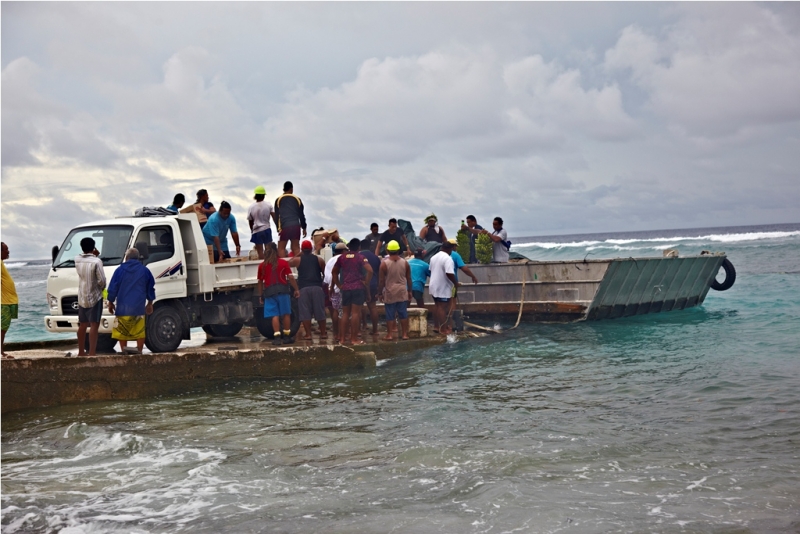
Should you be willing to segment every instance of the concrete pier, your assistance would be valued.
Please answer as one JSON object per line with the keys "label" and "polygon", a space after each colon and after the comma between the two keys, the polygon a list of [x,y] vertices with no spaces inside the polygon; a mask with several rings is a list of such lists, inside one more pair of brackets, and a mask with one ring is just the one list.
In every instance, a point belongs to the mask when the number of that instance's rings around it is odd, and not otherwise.
{"label": "concrete pier", "polygon": [[274,346],[254,329],[245,328],[238,336],[226,339],[214,338],[207,339],[201,332],[193,342],[173,353],[127,355],[122,353],[104,354],[93,357],[78,357],[75,342],[54,342],[16,347],[12,344],[6,344],[14,359],[2,361],[2,413],[51,406],[99,401],[136,399],[210,390],[231,382],[319,376],[368,371],[376,368],[377,361],[446,342],[445,336],[418,337],[402,341],[382,341],[385,330],[376,335],[363,333],[364,345],[346,346],[334,344],[331,338],[322,341],[315,335],[312,340],[298,340],[294,345]]}

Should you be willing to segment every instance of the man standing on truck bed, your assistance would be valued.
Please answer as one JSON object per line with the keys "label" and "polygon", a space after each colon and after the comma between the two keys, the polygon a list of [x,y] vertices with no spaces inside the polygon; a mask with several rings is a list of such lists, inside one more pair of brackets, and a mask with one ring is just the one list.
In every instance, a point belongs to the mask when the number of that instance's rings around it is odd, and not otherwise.
{"label": "man standing on truck bed", "polygon": [[266,193],[264,186],[257,186],[254,191],[254,198],[255,202],[248,209],[247,217],[251,231],[251,242],[254,243],[259,259],[264,260],[264,245],[273,242],[272,231],[270,227],[270,217],[274,220],[277,226],[277,218],[272,206],[264,201]]}
{"label": "man standing on truck bed", "polygon": [[126,353],[127,341],[136,341],[138,353],[142,352],[145,340],[145,315],[152,315],[155,296],[155,281],[151,271],[139,261],[140,255],[136,247],[126,250],[125,257],[125,262],[116,269],[109,284],[107,297],[109,312],[116,315],[116,323],[112,331],[112,338],[119,340],[121,351]]}
{"label": "man standing on truck bed", "polygon": [[205,239],[206,245],[213,245],[214,262],[216,263],[221,259],[227,259],[231,258],[228,246],[227,236],[229,229],[236,248],[236,256],[240,255],[241,250],[236,220],[232,213],[230,204],[226,201],[222,201],[219,212],[213,213],[209,218],[202,230]]}
{"label": "man standing on truck bed", "polygon": [[299,256],[300,252],[300,234],[302,228],[302,237],[306,239],[307,233],[307,228],[303,205],[300,199],[293,194],[293,186],[292,182],[286,181],[283,188],[284,193],[276,199],[274,206],[277,227],[279,235],[278,250],[280,257],[284,257],[287,255],[286,250],[287,241],[291,243],[291,248],[294,256]]}
{"label": "man standing on truck bed", "polygon": [[179,210],[179,213],[191,213],[193,212],[197,214],[199,224],[202,230],[205,225],[209,216],[217,211],[213,204],[209,202],[209,196],[206,189],[201,189],[196,194],[197,198],[196,202],[190,206]]}
{"label": "man standing on truck bed", "polygon": [[102,260],[98,259],[99,253],[95,247],[95,241],[90,237],[86,237],[79,242],[83,253],[74,258],[75,268],[79,278],[78,299],[78,314],[79,318],[78,341],[78,356],[85,356],[85,341],[87,324],[89,327],[89,356],[95,356],[99,326],[103,310],[103,291],[106,287],[106,281],[104,273]]}

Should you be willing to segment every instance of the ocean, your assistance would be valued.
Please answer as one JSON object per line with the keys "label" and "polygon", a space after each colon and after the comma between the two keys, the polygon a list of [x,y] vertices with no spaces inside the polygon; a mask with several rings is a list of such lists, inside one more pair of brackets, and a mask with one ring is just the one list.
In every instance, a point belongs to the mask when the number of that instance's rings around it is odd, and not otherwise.
{"label": "ocean", "polygon": [[[375,371],[334,377],[231,385],[215,392],[141,401],[107,402],[7,414],[2,417],[2,532],[11,532],[457,532],[645,532],[762,533],[800,532],[800,224],[769,226],[515,238],[511,249],[536,260],[660,255],[668,247],[687,255],[705,250],[726,252],[737,270],[736,284],[726,292],[710,291],[703,305],[688,310],[606,321],[559,325],[525,324],[500,336],[459,341],[382,362]],[[7,263],[21,297],[21,320],[14,323],[6,340],[43,339],[46,263]]]}

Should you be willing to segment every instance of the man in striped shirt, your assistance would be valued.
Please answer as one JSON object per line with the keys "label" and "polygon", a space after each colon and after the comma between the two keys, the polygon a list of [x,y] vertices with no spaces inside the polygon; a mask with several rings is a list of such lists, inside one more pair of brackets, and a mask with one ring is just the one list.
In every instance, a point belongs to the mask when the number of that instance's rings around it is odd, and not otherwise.
{"label": "man in striped shirt", "polygon": [[78,356],[85,356],[85,339],[87,326],[89,326],[89,356],[95,356],[98,336],[99,325],[103,310],[103,291],[107,285],[104,273],[102,260],[97,257],[99,253],[95,247],[95,242],[90,236],[81,240],[80,245],[83,253],[74,258],[75,266],[79,278],[78,301],[79,308],[78,351]]}

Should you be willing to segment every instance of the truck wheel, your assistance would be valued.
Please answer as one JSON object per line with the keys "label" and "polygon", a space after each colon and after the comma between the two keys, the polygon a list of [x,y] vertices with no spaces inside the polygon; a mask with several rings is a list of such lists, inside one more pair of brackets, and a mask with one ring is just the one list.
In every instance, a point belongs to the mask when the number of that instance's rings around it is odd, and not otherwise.
{"label": "truck wheel", "polygon": [[243,323],[234,323],[227,325],[203,325],[202,328],[207,334],[213,337],[233,337],[240,332],[243,327]]}
{"label": "truck wheel", "polygon": [[257,329],[262,336],[268,339],[272,339],[274,334],[272,326],[272,318],[263,318],[263,308],[258,308],[255,312],[255,321]]}
{"label": "truck wheel", "polygon": [[148,349],[155,353],[160,352],[171,352],[178,348],[182,339],[183,324],[180,316],[176,310],[169,306],[163,306],[155,310],[151,315],[147,317],[145,343]]}
{"label": "truck wheel", "polygon": [[[255,321],[257,329],[262,336],[268,339],[272,339],[274,334],[272,326],[272,318],[263,318],[263,307],[254,309]],[[291,323],[290,328],[291,332],[291,336],[295,336],[300,327],[299,314],[299,308],[297,299],[292,298],[291,305],[292,312],[291,317]]]}

